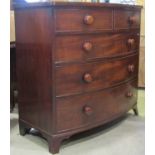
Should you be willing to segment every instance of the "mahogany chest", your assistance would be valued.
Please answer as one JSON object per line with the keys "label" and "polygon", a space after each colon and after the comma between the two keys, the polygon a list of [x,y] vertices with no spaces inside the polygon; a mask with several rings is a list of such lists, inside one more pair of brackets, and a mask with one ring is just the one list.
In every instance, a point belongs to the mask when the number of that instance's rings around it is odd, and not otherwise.
{"label": "mahogany chest", "polygon": [[19,106],[19,120],[20,134],[23,135],[31,128],[36,128],[47,140],[49,144],[49,150],[53,153],[57,153],[62,141],[76,133],[84,131],[104,124],[120,117],[132,109],[138,115],[137,106],[137,81],[138,69],[139,47],[140,19],[141,6],[135,6],[116,4],[97,3],[59,2],[54,2],[47,0],[46,2],[30,3],[14,1],[15,13],[17,60],[17,68],[18,88],[19,94],[18,98]]}

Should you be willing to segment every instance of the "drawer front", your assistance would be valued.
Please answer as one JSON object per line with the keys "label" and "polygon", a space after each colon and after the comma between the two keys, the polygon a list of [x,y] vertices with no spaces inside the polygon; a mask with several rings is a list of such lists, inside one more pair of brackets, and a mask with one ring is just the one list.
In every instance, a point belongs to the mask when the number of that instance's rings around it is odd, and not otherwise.
{"label": "drawer front", "polygon": [[80,128],[85,127],[90,125],[91,126],[97,123],[97,124],[102,123],[116,117],[117,116],[125,113],[136,103],[137,95],[136,87],[137,85],[137,81],[134,81],[127,83],[115,88],[104,90],[106,91],[101,91],[93,93],[89,93],[85,95],[76,95],[76,96],[60,98],[56,99],[57,104],[56,105],[57,126],[57,130],[60,132],[62,131]]}
{"label": "drawer front", "polygon": [[103,58],[112,57],[128,54],[134,52],[139,49],[139,35],[136,33],[132,34],[124,34],[104,35],[92,35],[80,36],[82,35],[72,36],[69,35],[65,36],[57,36],[56,38],[56,42],[55,55],[56,63],[65,63],[73,61],[83,61],[91,59]]}
{"label": "drawer front", "polygon": [[127,58],[122,58],[117,60],[113,60],[105,62],[95,62],[91,63],[75,64],[56,67],[56,95],[58,96],[71,95],[86,92],[97,90],[109,87],[115,85],[131,78],[132,78],[137,75],[138,65],[138,55],[134,55],[136,56],[125,57]]}
{"label": "drawer front", "polygon": [[131,10],[133,11],[127,10],[115,10],[114,13],[114,29],[118,30],[121,29],[129,29],[136,28],[140,28],[140,11],[135,11]]}
{"label": "drawer front", "polygon": [[56,31],[62,32],[69,31],[83,31],[106,30],[112,30],[113,21],[112,20],[112,9],[106,9],[102,10],[98,9],[97,10],[89,9],[56,9],[55,11],[56,27]]}

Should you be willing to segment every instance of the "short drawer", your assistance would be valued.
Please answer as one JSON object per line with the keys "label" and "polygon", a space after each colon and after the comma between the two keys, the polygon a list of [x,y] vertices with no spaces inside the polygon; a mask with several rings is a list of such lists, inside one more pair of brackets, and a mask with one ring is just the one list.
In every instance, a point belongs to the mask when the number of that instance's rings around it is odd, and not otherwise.
{"label": "short drawer", "polygon": [[106,9],[95,9],[97,10],[89,9],[55,9],[55,17],[56,23],[55,25],[56,31],[60,32],[64,32],[81,31],[97,31],[108,30],[112,30],[113,26],[112,9],[108,9],[104,8]]}
{"label": "short drawer", "polygon": [[116,56],[128,54],[134,52],[139,49],[139,34],[136,33],[132,34],[124,33],[122,34],[116,34],[110,35],[112,34],[104,35],[78,35],[74,36],[72,35],[62,36],[58,36],[56,37],[55,48],[55,59],[56,63],[65,63],[73,61],[84,61],[94,59],[103,58],[114,57]]}
{"label": "short drawer", "polygon": [[56,95],[59,96],[63,96],[72,95],[85,92],[95,91],[101,89],[110,87],[118,84],[124,81],[134,77],[137,75],[138,65],[138,55],[134,55],[134,56],[127,57],[119,59],[115,59],[103,62],[99,62],[85,63],[77,64],[67,65],[56,67]]}
{"label": "short drawer", "polygon": [[140,11],[132,10],[115,10],[114,13],[114,28],[115,30],[124,29],[140,28]]}
{"label": "short drawer", "polygon": [[60,132],[68,130],[93,126],[97,124],[102,124],[105,122],[111,121],[111,119],[113,119],[125,113],[135,104],[136,104],[137,92],[136,88],[137,86],[137,81],[134,81],[130,82],[114,88],[105,90],[106,91],[101,91],[93,93],[89,93],[84,95],[79,95],[70,97],[58,98],[56,100],[56,112],[57,126],[57,130]]}

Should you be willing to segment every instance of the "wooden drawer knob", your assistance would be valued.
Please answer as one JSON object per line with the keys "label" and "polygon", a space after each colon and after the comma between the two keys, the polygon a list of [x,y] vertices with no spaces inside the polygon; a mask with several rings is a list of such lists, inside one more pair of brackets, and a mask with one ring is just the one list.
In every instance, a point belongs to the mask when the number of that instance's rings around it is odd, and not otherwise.
{"label": "wooden drawer knob", "polygon": [[133,45],[135,42],[135,40],[130,38],[129,40],[128,38],[128,43],[129,45]]}
{"label": "wooden drawer knob", "polygon": [[94,20],[94,17],[90,15],[86,15],[84,18],[84,23],[88,25],[89,25],[93,24]]}
{"label": "wooden drawer knob", "polygon": [[83,109],[85,114],[87,115],[91,115],[93,113],[93,109],[91,107],[87,106],[85,106],[84,109]]}
{"label": "wooden drawer knob", "polygon": [[88,73],[85,73],[84,76],[84,81],[88,83],[92,82],[93,80],[92,76]]}
{"label": "wooden drawer knob", "polygon": [[93,46],[91,42],[86,42],[83,44],[83,48],[85,51],[89,51],[88,52],[92,50]]}
{"label": "wooden drawer knob", "polygon": [[132,48],[134,47],[135,43],[135,39],[130,38],[130,40],[129,38],[127,42],[129,47]]}
{"label": "wooden drawer knob", "polygon": [[129,24],[133,24],[136,23],[136,17],[134,16],[130,16],[128,19]]}
{"label": "wooden drawer knob", "polygon": [[132,64],[128,65],[128,71],[132,73],[134,72],[135,68],[136,67]]}
{"label": "wooden drawer knob", "polygon": [[127,94],[126,92],[126,97],[132,97],[133,95],[133,93],[132,92],[128,92]]}

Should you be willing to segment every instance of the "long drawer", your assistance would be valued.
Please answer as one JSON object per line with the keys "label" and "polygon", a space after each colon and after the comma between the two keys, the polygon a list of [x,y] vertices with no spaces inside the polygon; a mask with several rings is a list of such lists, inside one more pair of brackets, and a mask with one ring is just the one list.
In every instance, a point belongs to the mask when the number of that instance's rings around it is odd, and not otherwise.
{"label": "long drawer", "polygon": [[121,34],[116,34],[110,35],[112,34],[102,35],[80,35],[72,36],[74,35],[58,36],[56,37],[55,52],[55,59],[56,63],[65,63],[75,61],[85,61],[85,60],[102,58],[113,57],[128,54],[134,52],[139,49],[139,37],[136,32],[135,34],[123,33],[125,34],[119,33]]}
{"label": "long drawer", "polygon": [[137,86],[137,82],[138,81],[134,80],[130,82],[111,89],[106,90],[93,93],[89,93],[84,95],[78,95],[69,97],[57,98],[56,101],[56,110],[57,130],[60,132],[67,130],[75,129],[102,123],[122,114],[127,112],[136,102],[137,92],[136,90]]}
{"label": "long drawer", "polygon": [[55,19],[56,21],[55,28],[57,32],[64,32],[81,31],[109,31],[109,30],[111,31],[113,27],[113,18],[112,9],[104,8],[106,9],[56,9],[55,12]]}
{"label": "long drawer", "polygon": [[61,96],[72,95],[85,92],[93,91],[113,86],[118,84],[124,81],[132,78],[136,76],[137,75],[138,65],[138,54],[130,56],[124,58],[116,59],[111,60],[102,62],[84,63],[77,64],[67,65],[56,67],[56,96]]}

